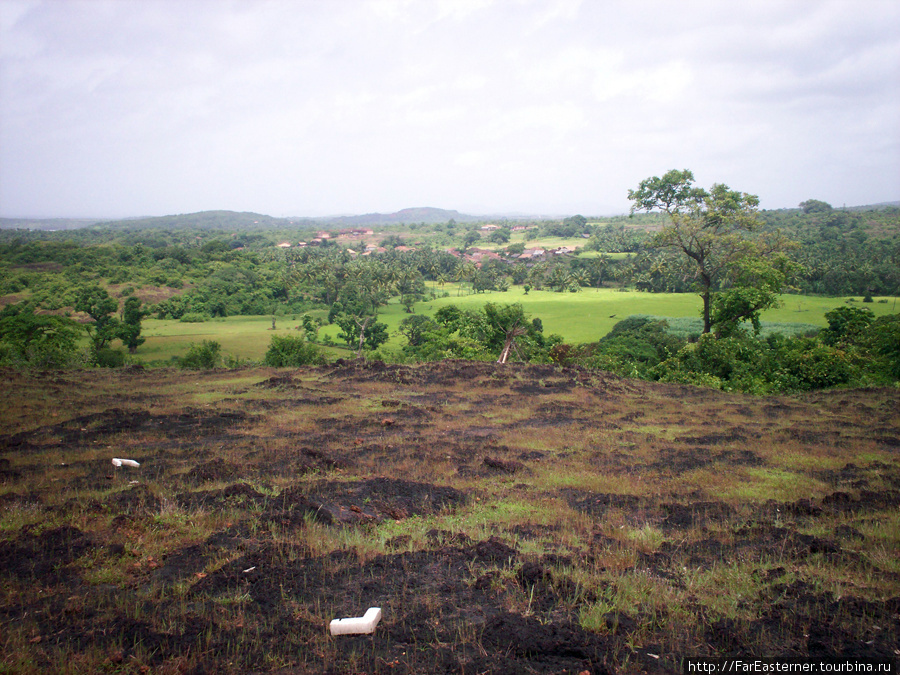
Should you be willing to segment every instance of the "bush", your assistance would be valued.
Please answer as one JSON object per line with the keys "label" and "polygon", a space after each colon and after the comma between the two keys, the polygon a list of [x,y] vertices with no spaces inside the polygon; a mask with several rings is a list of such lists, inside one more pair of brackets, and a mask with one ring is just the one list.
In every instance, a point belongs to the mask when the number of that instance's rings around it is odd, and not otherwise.
{"label": "bush", "polygon": [[179,321],[185,323],[199,323],[206,322],[212,318],[208,315],[197,312],[190,312],[186,313],[180,317]]}
{"label": "bush", "polygon": [[771,369],[770,354],[765,343],[747,336],[719,338],[712,334],[703,334],[697,342],[684,347],[671,357],[661,362],[651,370],[652,377],[661,381],[715,386],[728,391],[740,391],[759,394],[770,393],[773,387],[766,379],[766,375]]}
{"label": "bush", "polygon": [[222,359],[221,350],[221,346],[218,342],[209,340],[204,340],[199,345],[192,343],[187,354],[178,361],[180,367],[186,369],[211,369],[217,367]]}
{"label": "bush", "polygon": [[297,367],[305,365],[317,365],[325,362],[317,347],[301,336],[273,336],[264,358],[265,365],[275,367]]}
{"label": "bush", "polygon": [[108,347],[96,349],[93,355],[93,360],[96,366],[103,368],[115,368],[124,367],[126,360],[126,356],[124,350],[120,349],[115,349]]}
{"label": "bush", "polygon": [[782,341],[778,346],[775,370],[768,375],[775,381],[778,391],[807,391],[832,387],[852,383],[860,374],[857,360],[852,352],[834,346],[823,344],[816,339],[795,338]]}
{"label": "bush", "polygon": [[618,322],[609,333],[596,343],[583,358],[583,364],[595,368],[611,371],[621,375],[632,377],[647,377],[651,369],[663,361],[675,355],[686,344],[683,339],[668,332],[668,323],[664,320],[658,320],[651,317],[634,315]]}
{"label": "bush", "polygon": [[861,346],[866,349],[870,357],[868,361],[869,369],[886,375],[896,380],[900,380],[900,314],[880,316],[872,322],[868,329],[861,337]]}
{"label": "bush", "polygon": [[56,369],[81,365],[78,355],[78,341],[83,333],[81,326],[72,320],[64,317],[47,315],[35,315],[33,307],[25,303],[10,305],[0,311],[0,364],[16,367],[26,367]]}

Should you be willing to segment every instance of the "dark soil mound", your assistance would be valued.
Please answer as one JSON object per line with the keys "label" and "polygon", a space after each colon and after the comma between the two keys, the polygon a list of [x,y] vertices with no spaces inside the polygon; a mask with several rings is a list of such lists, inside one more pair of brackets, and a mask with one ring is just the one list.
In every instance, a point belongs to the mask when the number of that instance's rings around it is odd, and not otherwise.
{"label": "dark soil mound", "polygon": [[236,483],[217,490],[203,490],[181,493],[176,496],[176,501],[182,506],[191,508],[204,507],[219,507],[226,506],[247,508],[266,504],[271,498],[258,491],[248,484],[244,483]]}
{"label": "dark soil mound", "polygon": [[372,478],[353,483],[330,481],[315,484],[309,494],[325,503],[336,504],[350,509],[354,507],[386,517],[396,519],[436,513],[463,505],[468,499],[465,493],[454,488],[404,480],[384,478]]}
{"label": "dark soil mound", "polygon": [[197,483],[232,480],[241,477],[243,473],[243,469],[237,465],[229,461],[217,458],[198,465],[194,467],[185,474],[184,481],[191,483]]}
{"label": "dark soil mound", "polygon": [[92,539],[76,528],[69,526],[63,526],[34,533],[35,528],[30,527],[23,528],[18,538],[12,541],[0,541],[0,574],[31,580],[42,583],[57,583],[71,573],[64,568],[94,546]]}
{"label": "dark soil mound", "polygon": [[[900,574],[891,555],[898,541],[892,526],[900,500],[898,390],[840,391],[788,399],[742,396],[696,387],[624,380],[609,374],[557,366],[454,361],[410,366],[346,360],[331,366],[278,370],[263,368],[186,373],[174,370],[42,373],[0,372],[10,404],[0,409],[0,571],[1,670],[107,672],[338,674],[679,672],[683,657],[892,658],[900,635]],[[331,636],[327,626],[333,618],[358,616],[378,606],[384,615],[374,635]],[[142,466],[113,470],[111,456],[134,457]]]}
{"label": "dark soil mound", "polygon": [[144,410],[130,411],[113,408],[102,412],[82,415],[65,422],[0,438],[0,451],[30,447],[54,448],[76,445],[82,445],[107,439],[118,434],[134,436],[138,434],[159,434],[171,437],[203,437],[222,433],[248,420],[250,416],[240,411],[216,412],[188,409],[181,413],[169,415],[154,415]]}

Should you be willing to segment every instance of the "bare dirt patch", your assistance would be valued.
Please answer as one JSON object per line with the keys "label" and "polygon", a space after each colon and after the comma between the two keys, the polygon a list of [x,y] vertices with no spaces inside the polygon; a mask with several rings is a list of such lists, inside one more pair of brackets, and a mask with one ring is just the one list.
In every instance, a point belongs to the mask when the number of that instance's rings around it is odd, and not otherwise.
{"label": "bare dirt patch", "polygon": [[[234,372],[0,373],[11,400],[0,418],[0,632],[6,641],[0,667],[11,672],[326,673],[593,673],[678,672],[686,656],[809,658],[893,658],[900,645],[900,571],[891,552],[897,551],[900,462],[893,439],[900,438],[900,392],[890,390],[826,392],[798,399],[733,396],[693,387],[657,386],[576,369],[458,361],[407,367],[345,360],[332,366],[294,370],[244,369],[240,398],[234,398]],[[385,616],[373,636],[330,637],[326,627],[332,618],[361,615],[370,606],[380,606]],[[142,463],[138,469],[113,469],[109,459],[124,451]]]}

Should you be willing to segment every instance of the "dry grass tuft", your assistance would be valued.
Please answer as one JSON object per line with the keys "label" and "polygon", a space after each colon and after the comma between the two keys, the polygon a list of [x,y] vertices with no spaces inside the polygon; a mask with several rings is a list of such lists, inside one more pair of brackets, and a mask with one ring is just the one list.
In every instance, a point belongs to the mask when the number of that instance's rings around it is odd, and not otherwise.
{"label": "dry grass tuft", "polygon": [[[755,398],[675,385],[657,385],[547,366],[449,362],[413,367],[354,363],[289,371],[259,368],[193,373],[165,370],[41,373],[0,372],[7,395],[0,423],[0,672],[530,672],[637,672],[661,666],[675,671],[684,656],[744,655],[799,657],[855,654],[880,659],[897,647],[900,531],[899,391],[828,391],[799,398]],[[337,616],[358,616],[370,606],[382,606],[386,616],[373,637],[332,639],[326,623]],[[137,458],[140,469],[113,469],[112,456]]]}

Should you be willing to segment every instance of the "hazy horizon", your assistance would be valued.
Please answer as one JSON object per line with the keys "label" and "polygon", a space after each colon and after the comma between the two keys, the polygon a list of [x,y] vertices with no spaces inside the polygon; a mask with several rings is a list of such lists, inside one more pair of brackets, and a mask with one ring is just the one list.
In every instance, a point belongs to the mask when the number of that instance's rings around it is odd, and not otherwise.
{"label": "hazy horizon", "polygon": [[[41,221],[64,220],[100,222],[112,222],[183,216],[199,213],[221,211],[241,213],[247,213],[281,219],[306,219],[321,220],[362,217],[368,215],[389,215],[411,209],[428,209],[432,208],[443,211],[455,211],[464,216],[487,219],[494,218],[533,218],[537,219],[542,218],[550,219],[581,215],[587,218],[612,218],[629,214],[628,208],[619,212],[597,213],[532,213],[511,211],[500,213],[478,213],[464,212],[457,209],[437,207],[405,207],[392,212],[336,213],[319,216],[312,216],[304,214],[276,214],[259,211],[235,211],[231,209],[205,209],[193,212],[126,215],[104,217],[78,215],[60,216],[20,215],[0,215],[3,220],[24,220]],[[868,204],[830,204],[834,209],[891,206],[900,206],[900,199]],[[791,209],[799,207],[775,207],[769,210]]]}
{"label": "hazy horizon", "polygon": [[506,213],[612,215],[628,212],[627,191],[643,179],[673,169],[691,169],[703,188],[718,182],[759,196],[762,209],[793,208],[808,198],[854,206],[895,201],[900,195],[900,4],[892,0],[724,3],[717,0],[608,0],[346,0],[326,3],[309,0],[132,0],[0,0],[0,216],[15,218],[88,218],[102,220],[228,210],[295,218],[393,212],[421,205],[487,216]]}

